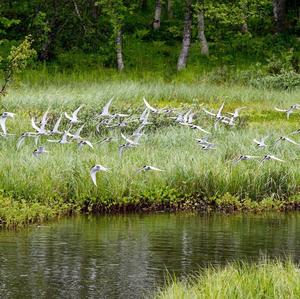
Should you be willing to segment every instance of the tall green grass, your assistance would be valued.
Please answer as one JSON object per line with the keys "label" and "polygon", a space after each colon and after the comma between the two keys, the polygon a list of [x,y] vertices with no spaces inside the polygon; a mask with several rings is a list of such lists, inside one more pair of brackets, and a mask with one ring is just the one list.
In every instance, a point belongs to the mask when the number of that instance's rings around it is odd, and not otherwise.
{"label": "tall green grass", "polygon": [[161,290],[155,297],[157,299],[199,299],[203,298],[208,299],[223,299],[233,298],[240,299],[249,298],[253,299],[268,298],[288,298],[295,299],[300,297],[300,274],[299,267],[290,261],[285,262],[275,261],[265,261],[257,264],[245,263],[234,263],[221,268],[210,267],[202,271],[196,276],[191,278],[187,281],[182,282],[174,280],[165,290]]}
{"label": "tall green grass", "polygon": [[[5,197],[13,198],[18,201],[35,202],[48,205],[58,202],[72,204],[76,206],[98,205],[108,207],[116,205],[137,205],[168,204],[191,198],[206,202],[230,194],[240,200],[260,201],[266,198],[284,200],[299,193],[300,172],[299,149],[296,145],[283,144],[279,146],[272,145],[275,139],[298,128],[300,115],[295,113],[288,122],[283,114],[274,111],[274,106],[287,107],[296,101],[300,95],[300,91],[282,92],[271,90],[257,90],[252,87],[217,85],[207,83],[193,84],[135,81],[103,81],[88,83],[88,78],[74,77],[68,83],[59,81],[59,77],[31,80],[13,88],[3,102],[3,110],[17,113],[15,120],[7,120],[8,131],[17,135],[1,139],[0,148],[0,193]],[[193,109],[197,114],[197,123],[212,131],[212,121],[201,111],[201,105],[216,109],[224,100],[226,113],[239,106],[247,106],[242,115],[241,127],[230,130],[222,127],[213,133],[211,139],[217,146],[216,150],[204,151],[197,145],[194,139],[204,135],[186,127],[174,124],[165,117],[151,118],[155,125],[145,129],[146,136],[142,137],[140,147],[126,150],[121,161],[118,155],[118,145],[123,142],[120,136],[120,129],[114,130],[103,129],[100,135],[96,135],[94,116],[111,96],[115,96],[111,111],[126,112],[137,114],[143,110],[142,96],[146,97],[152,105],[159,107],[175,107],[181,110]],[[17,151],[16,146],[17,137],[24,131],[31,131],[30,116],[41,116],[46,109],[50,108],[50,121],[52,125],[61,112],[74,110],[81,104],[85,105],[78,117],[87,124],[82,135],[93,142],[99,141],[106,135],[118,136],[118,141],[109,144],[95,145],[95,149],[85,148],[80,152],[75,144],[64,145],[47,143],[46,137],[41,137],[41,144],[45,145],[49,153],[37,159],[32,156],[32,152],[36,147],[32,140],[26,140],[25,145]],[[231,160],[242,154],[262,156],[268,152],[288,161],[284,163],[271,161],[261,165],[254,161],[247,161],[234,165]],[[98,173],[98,188],[93,185],[89,175],[89,170],[96,162],[112,169],[108,173]],[[270,134],[270,146],[264,150],[257,149],[251,139]],[[135,174],[137,169],[148,164],[165,169],[163,173],[145,173]],[[122,131],[128,136],[138,126],[134,123]],[[65,119],[61,127],[68,128]]]}

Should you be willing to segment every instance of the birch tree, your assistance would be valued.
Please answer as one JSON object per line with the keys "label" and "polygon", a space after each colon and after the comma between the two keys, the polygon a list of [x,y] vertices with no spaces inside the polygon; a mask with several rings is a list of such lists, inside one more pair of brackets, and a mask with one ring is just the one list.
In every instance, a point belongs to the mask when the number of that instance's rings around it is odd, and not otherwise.
{"label": "birch tree", "polygon": [[209,55],[209,50],[208,45],[205,34],[205,30],[204,13],[204,0],[199,0],[196,6],[196,11],[198,30],[198,37],[200,45],[202,55],[207,56]]}
{"label": "birch tree", "polygon": [[157,30],[160,28],[161,18],[161,0],[156,0],[155,3],[155,11],[154,16],[153,27],[156,31]]}
{"label": "birch tree", "polygon": [[187,67],[186,66],[190,48],[191,42],[191,35],[192,15],[192,0],[186,0],[184,20],[183,32],[182,47],[179,57],[177,65],[177,69],[178,71],[182,70]]}
{"label": "birch tree", "polygon": [[130,6],[127,6],[123,0],[117,0],[113,1],[107,0],[101,0],[97,2],[96,1],[96,5],[100,5],[104,13],[106,13],[109,18],[112,28],[112,39],[114,40],[116,55],[117,70],[121,72],[124,68],[123,49],[123,35],[122,31],[123,27],[124,19],[126,15],[130,9]]}

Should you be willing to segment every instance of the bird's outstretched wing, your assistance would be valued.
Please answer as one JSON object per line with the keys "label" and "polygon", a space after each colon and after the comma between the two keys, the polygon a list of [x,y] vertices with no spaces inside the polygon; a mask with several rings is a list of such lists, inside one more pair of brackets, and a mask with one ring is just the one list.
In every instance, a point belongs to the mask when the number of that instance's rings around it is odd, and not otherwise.
{"label": "bird's outstretched wing", "polygon": [[110,116],[109,109],[112,102],[114,98],[113,96],[106,104],[103,108],[102,112],[100,114],[104,116]]}
{"label": "bird's outstretched wing", "polygon": [[149,166],[150,169],[156,171],[161,171],[159,172],[163,171],[163,170],[153,166]]}
{"label": "bird's outstretched wing", "polygon": [[215,117],[216,115],[216,114],[211,112],[204,108],[201,109],[207,114]]}
{"label": "bird's outstretched wing", "polygon": [[73,115],[72,113],[73,118],[77,117],[77,116],[79,112],[83,107],[83,105],[80,105],[73,113]]}
{"label": "bird's outstretched wing", "polygon": [[286,109],[282,109],[275,107],[274,107],[276,111],[283,112],[287,112],[287,110]]}
{"label": "bird's outstretched wing", "polygon": [[6,135],[7,134],[6,123],[6,118],[1,118],[0,121],[0,125],[3,132],[3,135]]}
{"label": "bird's outstretched wing", "polygon": [[147,108],[153,112],[156,113],[158,110],[150,105],[144,97],[143,100]]}
{"label": "bird's outstretched wing", "polygon": [[138,143],[133,141],[125,136],[122,132],[121,134],[121,137],[128,143],[132,144],[133,145],[138,145]]}
{"label": "bird's outstretched wing", "polygon": [[96,174],[97,172],[94,168],[93,166],[90,171],[90,176],[95,186],[97,186],[96,178]]}
{"label": "bird's outstretched wing", "polygon": [[275,156],[270,155],[270,157],[273,161],[274,160],[282,162],[286,162],[284,160],[280,159]]}
{"label": "bird's outstretched wing", "polygon": [[54,132],[57,132],[61,121],[62,119],[62,113],[56,122],[53,129]]}

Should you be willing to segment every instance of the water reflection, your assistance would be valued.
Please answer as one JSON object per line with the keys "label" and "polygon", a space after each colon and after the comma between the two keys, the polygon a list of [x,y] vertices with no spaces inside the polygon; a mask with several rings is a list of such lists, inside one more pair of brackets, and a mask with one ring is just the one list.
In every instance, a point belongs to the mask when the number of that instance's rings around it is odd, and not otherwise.
{"label": "water reflection", "polygon": [[166,269],[181,276],[199,269],[199,265],[204,266],[210,264],[223,264],[229,261],[240,259],[256,260],[265,255],[272,257],[290,255],[298,260],[300,256],[300,242],[298,236],[300,232],[300,214],[293,213],[289,214],[261,215],[210,216],[188,215],[136,215],[126,216],[80,217],[63,220],[45,227],[35,227],[19,232],[0,231],[0,298],[140,298],[163,282]]}

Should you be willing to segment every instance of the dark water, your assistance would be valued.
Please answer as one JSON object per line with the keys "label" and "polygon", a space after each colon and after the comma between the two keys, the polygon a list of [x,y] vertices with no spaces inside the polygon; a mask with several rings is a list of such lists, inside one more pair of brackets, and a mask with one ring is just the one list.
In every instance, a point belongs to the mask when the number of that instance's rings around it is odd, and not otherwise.
{"label": "dark water", "polygon": [[166,271],[174,272],[179,276],[183,276],[209,264],[224,264],[229,261],[245,259],[258,260],[263,256],[276,257],[290,255],[296,260],[300,260],[300,213],[291,214],[227,216],[171,215],[145,215],[90,217],[81,217],[65,220],[42,227],[34,227],[18,232],[0,231],[0,298],[141,298],[163,283]]}

